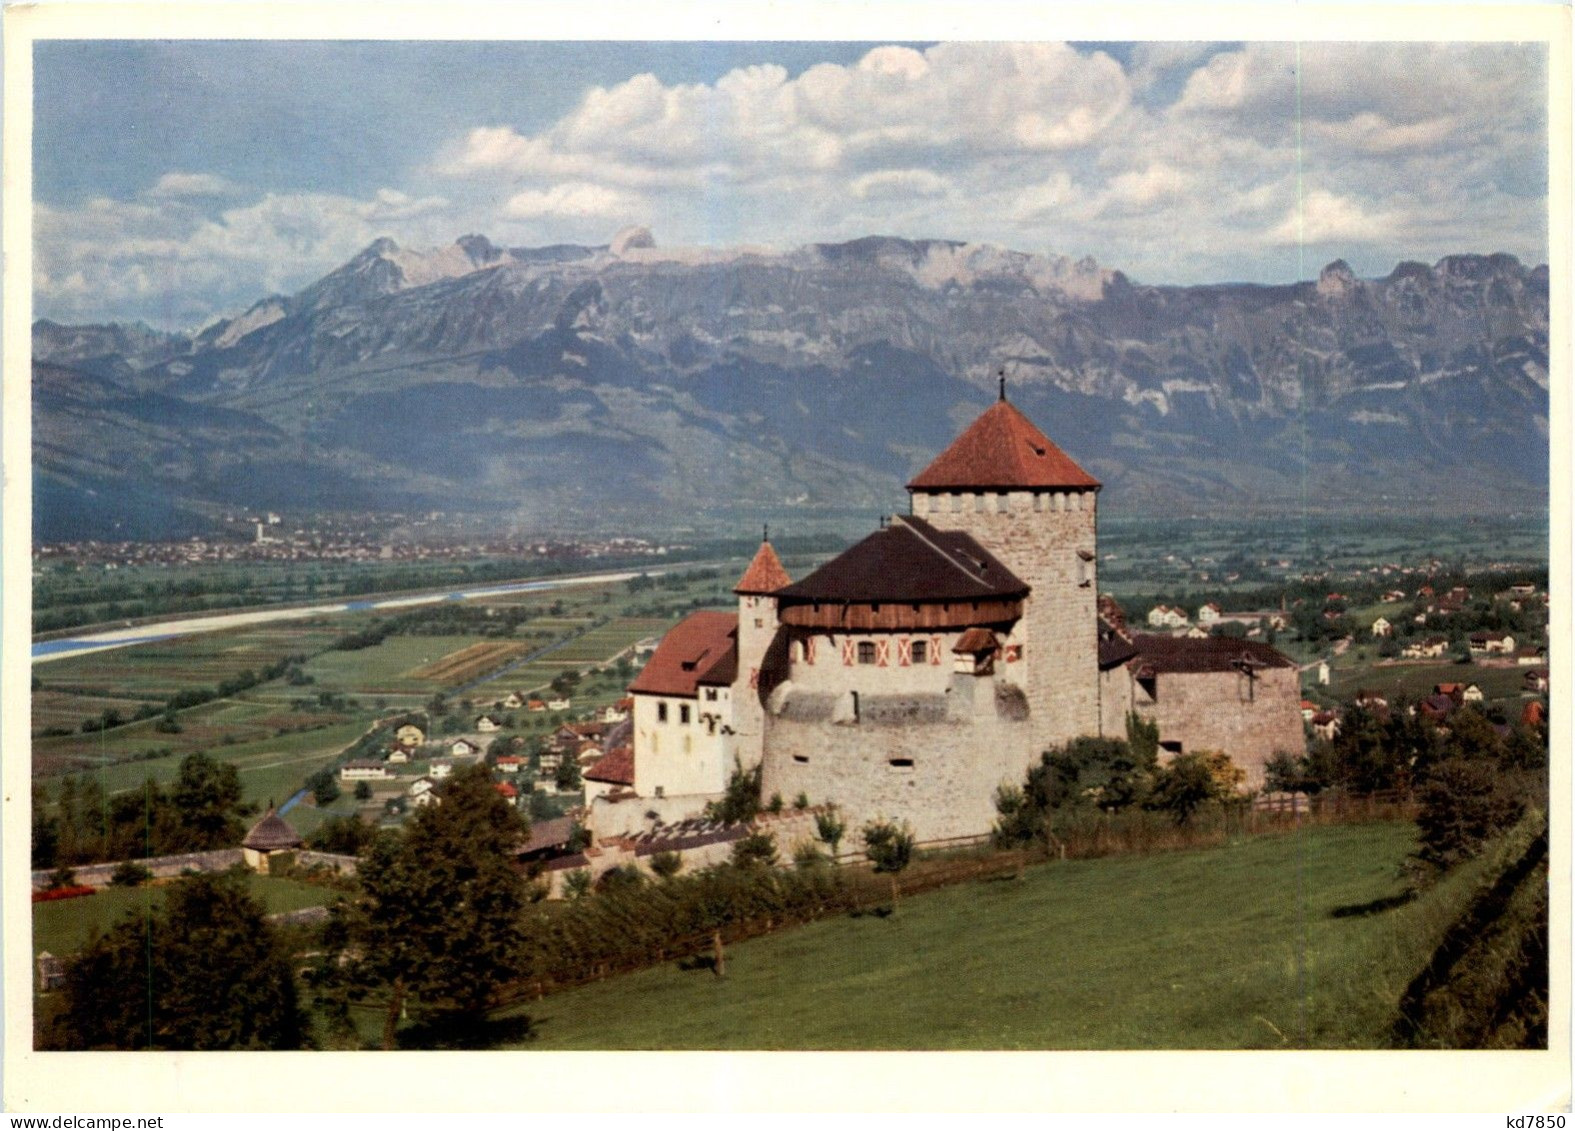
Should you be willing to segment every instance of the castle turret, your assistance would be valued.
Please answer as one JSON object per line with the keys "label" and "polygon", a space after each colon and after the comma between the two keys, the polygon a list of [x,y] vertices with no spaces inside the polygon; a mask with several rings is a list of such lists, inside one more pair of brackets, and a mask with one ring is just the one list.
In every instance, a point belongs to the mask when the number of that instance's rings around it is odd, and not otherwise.
{"label": "castle turret", "polygon": [[1003,395],[979,417],[909,484],[912,513],[940,529],[966,532],[1031,587],[1015,634],[1023,664],[1035,752],[1084,734],[1097,734],[1100,726],[1097,653],[1096,498],[1101,485],[1054,444]]}
{"label": "castle turret", "polygon": [[763,747],[763,708],[759,692],[760,675],[769,649],[778,631],[778,603],[773,594],[793,581],[771,545],[767,531],[754,558],[734,588],[739,600],[737,648],[738,652],[737,688],[733,698],[733,725],[738,758],[746,769],[760,763]]}

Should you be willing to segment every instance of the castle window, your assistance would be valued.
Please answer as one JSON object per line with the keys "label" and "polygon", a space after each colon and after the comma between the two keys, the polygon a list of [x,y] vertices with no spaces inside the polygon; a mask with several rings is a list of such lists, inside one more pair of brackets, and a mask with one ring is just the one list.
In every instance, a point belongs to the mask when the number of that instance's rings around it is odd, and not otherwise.
{"label": "castle window", "polygon": [[690,721],[690,710],[689,705],[680,705],[679,712],[679,720],[681,724],[688,724]]}
{"label": "castle window", "polygon": [[656,798],[663,798],[665,795],[665,786],[656,786],[654,793]]}
{"label": "castle window", "polygon": [[876,660],[876,647],[874,643],[869,641],[860,641],[857,646],[857,656],[859,664],[874,664]]}
{"label": "castle window", "polygon": [[713,702],[717,700],[717,692],[715,688],[707,688],[705,691],[705,696],[707,700]]}
{"label": "castle window", "polygon": [[763,618],[754,618],[754,627],[758,629],[763,627]]}
{"label": "castle window", "polygon": [[657,722],[664,723],[668,721],[668,704],[660,701],[657,705]]}
{"label": "castle window", "polygon": [[910,646],[912,662],[915,664],[921,664],[926,662],[927,657],[926,653],[927,643],[921,640],[914,640]]}
{"label": "castle window", "polygon": [[851,698],[852,711],[854,723],[860,721],[861,716],[859,692],[855,691],[851,691]]}
{"label": "castle window", "polygon": [[889,766],[894,769],[899,770],[911,770],[914,766],[914,759],[905,757],[898,757],[889,759]]}
{"label": "castle window", "polygon": [[795,754],[793,757],[793,761],[798,764],[803,764],[807,765],[809,762],[808,756]]}

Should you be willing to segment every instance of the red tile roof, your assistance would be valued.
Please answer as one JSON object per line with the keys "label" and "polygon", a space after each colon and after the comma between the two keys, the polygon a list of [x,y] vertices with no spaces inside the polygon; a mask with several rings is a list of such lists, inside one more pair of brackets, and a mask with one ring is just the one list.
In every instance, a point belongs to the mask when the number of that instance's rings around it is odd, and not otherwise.
{"label": "red tile roof", "polygon": [[798,582],[782,588],[776,596],[790,602],[892,602],[959,601],[1026,597],[1029,587],[965,532],[939,530],[920,518],[898,515],[891,525],[870,535]]}
{"label": "red tile roof", "polygon": [[1024,488],[1097,488],[1101,485],[1046,437],[1022,412],[1003,399],[986,410],[946,449],[908,484],[909,490]]}
{"label": "red tile roof", "polygon": [[791,583],[792,579],[785,569],[770,543],[764,540],[750,564],[734,588],[736,594],[769,594]]}
{"label": "red tile roof", "polygon": [[518,791],[514,785],[504,782],[498,782],[494,787],[499,794],[505,798],[510,800],[515,799],[518,795]]}
{"label": "red tile roof", "polygon": [[632,747],[617,747],[609,752],[583,773],[583,778],[588,780],[618,785],[634,785],[634,757]]}
{"label": "red tile roof", "polygon": [[629,686],[630,692],[696,698],[699,684],[730,683],[736,670],[737,613],[717,611],[701,611],[692,614],[668,631],[644,668]]}
{"label": "red tile roof", "polygon": [[953,653],[961,655],[976,655],[999,650],[999,643],[994,633],[988,629],[973,626],[964,632],[952,649]]}

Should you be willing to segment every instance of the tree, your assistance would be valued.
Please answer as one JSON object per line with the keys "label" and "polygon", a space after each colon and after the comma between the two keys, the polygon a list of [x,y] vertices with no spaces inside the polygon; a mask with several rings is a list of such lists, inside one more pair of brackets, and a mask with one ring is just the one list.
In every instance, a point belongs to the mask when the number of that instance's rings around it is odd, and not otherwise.
{"label": "tree", "polygon": [[1177,756],[1159,774],[1150,802],[1151,807],[1169,813],[1177,825],[1188,823],[1195,811],[1219,796],[1219,786],[1208,757],[1205,752],[1189,752]]}
{"label": "tree", "polygon": [[737,766],[730,775],[722,801],[708,803],[705,812],[709,819],[726,823],[736,823],[753,819],[760,811],[761,766],[757,765],[748,772]]}
{"label": "tree", "polygon": [[910,827],[905,822],[900,825],[885,821],[873,821],[866,824],[863,829],[866,856],[874,867],[875,872],[888,874],[890,878],[894,912],[899,894],[898,876],[911,862],[915,841]]}
{"label": "tree", "polygon": [[340,789],[336,777],[331,769],[325,769],[314,774],[307,779],[307,786],[312,790],[314,798],[319,806],[325,806],[333,803],[340,795]]}
{"label": "tree", "polygon": [[846,831],[845,826],[834,807],[829,807],[816,815],[816,828],[818,837],[828,845],[833,859],[837,856],[840,843]]}
{"label": "tree", "polygon": [[259,902],[246,892],[244,878],[232,875],[195,875],[178,880],[168,888],[162,906],[128,916],[67,963],[62,1010],[45,1031],[45,1044],[59,1049],[184,1050],[281,1050],[307,1047],[307,1024],[299,1007],[292,966]]}
{"label": "tree", "polygon": [[364,780],[357,783],[354,790],[354,796],[357,801],[367,801],[371,799],[372,795],[372,790],[369,782]]}
{"label": "tree", "polygon": [[385,993],[382,1048],[395,1048],[398,1023],[407,1009],[423,1020],[439,1024],[472,1022],[483,1014],[497,985],[518,970],[524,936],[521,913],[527,900],[524,881],[513,868],[513,855],[528,829],[515,808],[497,794],[486,766],[473,764],[457,771],[449,780],[442,805],[423,808],[400,833],[381,834],[361,859],[354,896],[334,906],[325,934],[331,954],[317,971],[325,1005],[343,1022],[351,999]]}
{"label": "tree", "polygon": [[31,817],[31,867],[36,870],[52,868],[55,863],[59,837],[59,821],[48,813],[49,797],[47,787],[36,781],[32,784]]}
{"label": "tree", "polygon": [[307,846],[317,851],[345,855],[358,855],[376,836],[375,829],[355,816],[332,817],[306,837]]}
{"label": "tree", "polygon": [[577,759],[572,753],[566,753],[561,757],[555,776],[555,786],[561,792],[565,792],[579,788],[583,784]]}
{"label": "tree", "polygon": [[1420,844],[1416,857],[1428,864],[1444,870],[1476,854],[1491,836],[1515,823],[1523,809],[1523,803],[1509,791],[1495,767],[1489,761],[1452,758],[1435,766],[1422,790],[1417,818]]}

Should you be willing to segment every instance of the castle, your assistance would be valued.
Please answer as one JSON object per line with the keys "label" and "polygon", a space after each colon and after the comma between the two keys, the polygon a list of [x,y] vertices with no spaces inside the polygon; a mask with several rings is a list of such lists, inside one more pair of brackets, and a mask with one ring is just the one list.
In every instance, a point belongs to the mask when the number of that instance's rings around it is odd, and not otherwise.
{"label": "castle", "polygon": [[1117,611],[1102,616],[1097,588],[1097,501],[1100,485],[1006,399],[1002,396],[907,485],[912,507],[798,582],[792,580],[767,539],[737,584],[738,612],[696,612],[671,630],[629,689],[634,700],[632,757],[612,755],[587,773],[592,825],[599,836],[635,831],[642,819],[689,817],[724,791],[733,769],[760,766],[763,796],[836,803],[854,827],[871,818],[907,819],[921,841],[988,833],[998,785],[1018,782],[1048,747],[1085,735],[1125,736],[1129,711],[1155,718],[1164,750],[1223,749],[1246,771],[1249,787],[1262,785],[1263,765],[1275,751],[1302,749],[1298,671],[1293,663],[1262,643],[1220,638],[1186,640],[1129,634]]}

